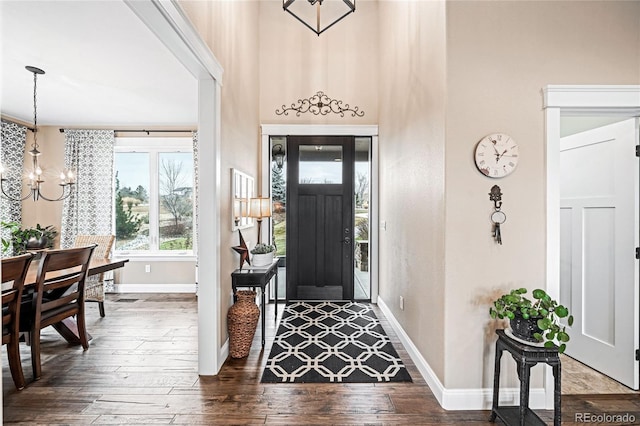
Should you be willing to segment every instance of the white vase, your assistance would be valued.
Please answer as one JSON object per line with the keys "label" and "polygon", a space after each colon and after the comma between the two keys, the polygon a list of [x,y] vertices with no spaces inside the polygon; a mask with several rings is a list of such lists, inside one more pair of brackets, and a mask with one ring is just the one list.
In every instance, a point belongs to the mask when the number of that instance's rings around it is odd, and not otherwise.
{"label": "white vase", "polygon": [[251,261],[251,265],[254,266],[266,266],[270,265],[273,261],[274,257],[274,252],[269,252],[271,253],[261,254],[253,254]]}

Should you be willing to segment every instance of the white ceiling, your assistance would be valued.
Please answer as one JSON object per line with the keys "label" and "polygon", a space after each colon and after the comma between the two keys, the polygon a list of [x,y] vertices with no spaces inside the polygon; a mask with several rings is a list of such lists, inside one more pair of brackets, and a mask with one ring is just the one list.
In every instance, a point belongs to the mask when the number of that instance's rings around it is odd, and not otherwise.
{"label": "white ceiling", "polygon": [[38,124],[75,127],[100,126],[185,126],[194,127],[197,122],[197,81],[121,0],[83,1],[14,1],[0,0],[1,30],[1,67],[0,107],[3,116],[33,123],[33,74],[24,69],[28,64],[43,69],[46,74],[38,76],[37,91],[37,108]]}

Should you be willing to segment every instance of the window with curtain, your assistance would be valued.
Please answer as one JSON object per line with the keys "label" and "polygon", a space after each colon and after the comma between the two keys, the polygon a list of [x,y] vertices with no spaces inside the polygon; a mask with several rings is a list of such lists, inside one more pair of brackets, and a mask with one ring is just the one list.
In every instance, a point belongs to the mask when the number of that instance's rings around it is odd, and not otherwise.
{"label": "window with curtain", "polygon": [[193,140],[189,138],[116,138],[114,153],[114,226],[116,238],[115,249],[117,253],[131,255],[192,255],[194,240],[195,193],[194,178]]}

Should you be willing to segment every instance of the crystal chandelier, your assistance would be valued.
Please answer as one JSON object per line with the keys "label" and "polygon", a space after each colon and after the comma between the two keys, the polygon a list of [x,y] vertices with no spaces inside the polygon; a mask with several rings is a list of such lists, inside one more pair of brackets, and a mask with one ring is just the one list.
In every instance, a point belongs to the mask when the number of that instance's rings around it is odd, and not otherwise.
{"label": "crystal chandelier", "polygon": [[75,184],[73,171],[61,172],[59,185],[62,191],[60,195],[56,198],[50,198],[42,194],[41,189],[41,184],[44,183],[43,176],[43,171],[39,164],[39,157],[42,153],[38,150],[37,135],[38,137],[37,118],[37,74],[45,74],[44,70],[31,66],[24,67],[33,74],[34,78],[33,103],[34,103],[34,129],[33,127],[34,141],[31,145],[32,149],[28,151],[31,156],[32,167],[28,175],[28,181],[27,185],[29,189],[26,195],[22,195],[15,197],[8,194],[5,190],[5,182],[8,180],[2,176],[4,169],[0,164],[0,188],[4,198],[15,201],[22,201],[31,198],[35,201],[42,199],[48,201],[58,201],[63,200],[71,195],[74,182]]}
{"label": "crystal chandelier", "polygon": [[344,18],[349,14],[355,12],[355,0],[283,0],[283,9],[293,16],[319,36],[322,33]]}

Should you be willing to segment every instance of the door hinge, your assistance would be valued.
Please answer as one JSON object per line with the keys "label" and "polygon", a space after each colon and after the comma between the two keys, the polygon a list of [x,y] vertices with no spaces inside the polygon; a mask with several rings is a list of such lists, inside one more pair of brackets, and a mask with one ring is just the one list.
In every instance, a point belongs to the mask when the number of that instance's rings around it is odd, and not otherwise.
{"label": "door hinge", "polygon": [[640,349],[638,349],[634,352],[636,352],[636,361],[640,361]]}
{"label": "door hinge", "polygon": [[636,156],[639,157],[640,157],[640,145],[636,145]]}
{"label": "door hinge", "polygon": [[636,247],[635,251],[635,255],[636,259],[640,259],[640,247]]}

